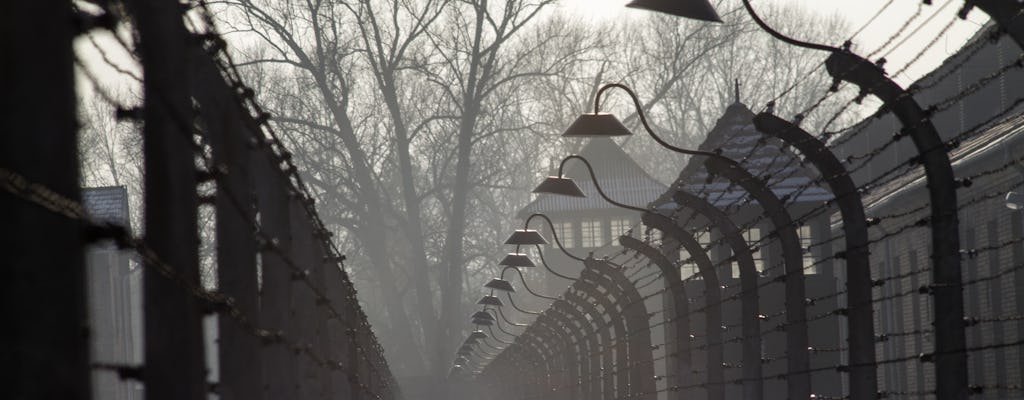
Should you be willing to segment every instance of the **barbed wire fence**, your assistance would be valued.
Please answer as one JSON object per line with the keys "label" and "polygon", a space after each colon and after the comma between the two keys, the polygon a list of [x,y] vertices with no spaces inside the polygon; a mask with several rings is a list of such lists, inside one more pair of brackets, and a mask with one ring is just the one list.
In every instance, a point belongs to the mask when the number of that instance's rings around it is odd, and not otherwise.
{"label": "barbed wire fence", "polygon": [[[402,397],[345,269],[344,259],[315,208],[315,199],[251,90],[242,80],[204,2],[150,1],[99,1],[84,11],[68,2],[17,3],[3,10],[5,54],[20,62],[5,63],[4,132],[0,154],[0,203],[4,208],[3,238],[12,261],[9,279],[4,279],[4,307],[12,317],[4,358],[21,370],[12,380],[13,398],[90,398],[89,377],[94,370],[114,371],[123,379],[142,383],[147,399],[201,399],[213,394],[226,399],[398,399]],[[74,67],[117,112],[108,118],[143,123],[145,234],[137,237],[125,227],[93,219],[82,206],[76,151],[75,79]],[[84,246],[104,239],[136,254],[144,268],[144,362],[139,365],[89,362],[89,336],[83,334],[85,294]],[[103,90],[94,72],[74,57],[72,45],[74,38],[100,30],[113,32],[127,28],[135,40],[116,42],[141,64],[142,76],[114,67],[142,83],[144,104],[129,106]],[[197,219],[201,209],[210,210],[216,219],[216,288],[204,287],[199,281]],[[215,315],[219,326],[215,346],[205,346],[201,319]],[[217,353],[216,382],[203,353]],[[41,28],[49,39],[25,41]],[[199,195],[200,184],[214,187],[212,194]],[[28,296],[45,300],[26,302]]]}
{"label": "barbed wire fence", "polygon": [[[625,296],[613,285],[573,286],[554,303],[571,306],[582,318],[556,306],[539,313],[545,327],[528,326],[504,351],[483,363],[476,378],[510,399],[554,399],[577,398],[628,399],[683,398],[786,398],[786,381],[809,375],[814,399],[845,399],[851,396],[850,370],[869,367],[877,379],[869,398],[1007,399],[1023,397],[1024,325],[1021,321],[1024,271],[1024,217],[1004,207],[1006,192],[1024,187],[1024,178],[1018,173],[1024,157],[1008,146],[1002,159],[977,168],[964,161],[984,146],[1010,137],[1024,126],[1018,113],[1024,98],[1010,94],[994,108],[952,130],[945,128],[940,143],[917,149],[922,154],[941,152],[958,163],[954,183],[960,198],[954,209],[965,222],[959,230],[962,277],[955,286],[936,281],[936,267],[929,256],[940,251],[929,243],[927,234],[937,216],[927,213],[934,198],[887,198],[900,189],[945,184],[925,179],[922,155],[881,163],[903,140],[941,114],[977,101],[1011,73],[1019,75],[1021,57],[1010,57],[972,82],[963,82],[966,66],[999,41],[1018,37],[1013,15],[1002,17],[939,69],[906,90],[897,100],[923,94],[925,117],[919,121],[905,121],[890,138],[859,147],[847,144],[863,140],[875,120],[890,115],[895,104],[886,104],[875,115],[849,127],[830,130],[829,122],[814,136],[841,160],[850,175],[862,177],[851,194],[872,205],[864,222],[871,232],[864,249],[842,248],[843,232],[831,233],[828,225],[843,226],[830,219],[838,199],[790,211],[793,227],[825,222],[825,230],[802,243],[803,273],[815,275],[822,270],[836,270],[841,284],[845,279],[845,262],[853,252],[870,250],[871,296],[867,301],[850,302],[847,289],[826,283],[813,292],[808,282],[807,318],[792,321],[779,301],[782,286],[792,279],[780,254],[778,233],[764,226],[772,210],[735,222],[743,232],[760,228],[760,238],[743,238],[752,252],[765,252],[754,289],[761,297],[757,318],[764,374],[753,379],[742,373],[741,346],[751,339],[732,330],[742,327],[738,302],[748,290],[730,275],[736,260],[725,237],[708,235],[700,242],[722,281],[720,300],[712,301],[702,282],[708,273],[689,266],[699,261],[669,238],[650,235],[619,252],[596,255],[623,267],[606,273],[625,277],[643,295],[639,298]],[[876,358],[869,364],[850,362],[850,348],[838,339],[852,309],[874,309],[873,339]],[[936,297],[959,297],[964,309],[963,329],[966,340],[961,347],[939,347],[933,322],[948,310],[936,306]],[[789,354],[784,337],[801,325],[815,324],[831,338],[812,338],[811,363],[804,371],[784,367]],[[706,184],[684,188],[733,215],[757,202],[749,196],[732,201],[723,199],[739,182],[713,183],[710,173]],[[795,172],[809,168],[806,155],[757,161],[773,169],[757,179],[768,185],[794,177]],[[681,207],[669,216],[696,238],[720,227]],[[616,329],[613,317],[638,307],[646,311],[649,323],[645,329]],[[623,352],[620,347],[637,336],[656,337],[654,330],[685,325],[684,335],[666,333],[647,350],[634,346]],[[651,248],[672,259],[672,267],[695,271],[680,281],[666,281],[665,268],[646,268],[666,261],[650,255]],[[794,189],[782,200],[793,203],[803,192],[823,185],[825,171]],[[684,286],[687,297],[684,313],[668,306],[673,285]],[[727,154],[744,167],[771,140],[766,137],[744,154]],[[648,363],[661,364],[664,375],[637,378],[629,372]],[[911,24],[909,20],[873,55],[885,50],[887,56],[908,41],[895,39]],[[962,372],[967,382],[953,393],[940,390],[944,379]],[[837,111],[830,121],[885,84],[861,86],[861,94]],[[938,371],[937,360],[967,359],[961,372]],[[702,314],[725,308],[721,326],[704,326]],[[716,346],[725,356],[715,379],[714,364],[703,366]],[[894,75],[903,73],[940,40],[936,36]],[[835,92],[829,92],[794,119],[796,124]],[[614,300],[610,308],[596,303],[602,297]],[[957,88],[953,91],[925,92],[938,86]],[[661,302],[666,308],[648,310],[643,307]],[[781,144],[778,155],[790,152],[790,144]],[[931,21],[944,10],[944,5],[926,18]],[[957,21],[953,19],[942,27],[943,33]]]}

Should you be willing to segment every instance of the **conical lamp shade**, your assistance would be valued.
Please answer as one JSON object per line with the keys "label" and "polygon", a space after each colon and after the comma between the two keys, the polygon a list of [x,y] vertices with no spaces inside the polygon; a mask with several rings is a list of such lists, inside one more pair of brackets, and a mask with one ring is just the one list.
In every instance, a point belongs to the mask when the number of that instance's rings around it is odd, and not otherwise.
{"label": "conical lamp shade", "polygon": [[633,133],[621,123],[614,115],[605,113],[598,113],[596,114],[583,114],[578,117],[562,135],[564,137],[599,137],[622,136],[627,136]]}
{"label": "conical lamp shade", "polygon": [[575,182],[570,178],[566,178],[549,176],[532,191],[535,193],[543,193],[561,195],[575,197],[587,197]]}
{"label": "conical lamp shade", "polygon": [[535,265],[526,254],[520,253],[508,253],[505,258],[499,262],[499,265],[517,268],[520,267],[535,267]]}
{"label": "conical lamp shade", "polygon": [[473,325],[482,326],[491,326],[495,323],[494,322],[493,320],[488,320],[475,318],[471,320]]}
{"label": "conical lamp shade", "polygon": [[469,338],[482,339],[489,337],[483,331],[479,330],[474,330],[469,336]]}
{"label": "conical lamp shade", "polygon": [[476,319],[492,321],[494,321],[494,317],[489,313],[485,311],[478,311],[473,314],[471,318]]}
{"label": "conical lamp shade", "polygon": [[494,306],[498,307],[502,307],[503,303],[498,297],[490,295],[485,295],[479,300],[477,304],[484,305]]}
{"label": "conical lamp shade", "polygon": [[460,365],[465,365],[468,361],[466,358],[462,357],[458,357],[454,360],[454,364],[457,365],[462,366]]}
{"label": "conical lamp shade", "polygon": [[487,288],[493,289],[498,291],[507,292],[515,292],[513,285],[509,281],[501,279],[495,278],[483,286]]}
{"label": "conical lamp shade", "polygon": [[713,22],[722,22],[719,16],[710,3],[706,0],[634,0],[626,5],[627,7],[661,12],[686,18],[695,19]]}
{"label": "conical lamp shade", "polygon": [[537,230],[525,229],[523,230],[517,230],[506,240],[505,244],[514,245],[541,245],[548,244],[548,242]]}

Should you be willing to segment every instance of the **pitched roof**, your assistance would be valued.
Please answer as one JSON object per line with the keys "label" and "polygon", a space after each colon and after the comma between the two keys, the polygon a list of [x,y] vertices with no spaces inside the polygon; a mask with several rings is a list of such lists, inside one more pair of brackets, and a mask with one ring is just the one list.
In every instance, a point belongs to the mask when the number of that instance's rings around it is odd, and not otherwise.
{"label": "pitched roof", "polygon": [[[602,190],[611,198],[621,203],[642,207],[665,191],[667,187],[653,178],[645,171],[610,138],[592,138],[579,153],[590,162]],[[547,194],[541,194],[518,212],[517,216],[523,218],[533,213],[554,213],[570,211],[612,209],[619,209],[602,199],[597,192],[590,175],[583,163],[576,160],[570,160],[566,166],[564,175],[574,180],[587,197],[581,198]]]}
{"label": "pitched roof", "polygon": [[[987,161],[992,165],[1008,162],[1005,154],[996,161],[986,156],[1003,152],[1024,141],[1024,114],[1017,114],[1001,120],[962,143],[948,154],[956,175],[961,176],[967,168],[971,168],[973,164]],[[926,179],[923,167],[918,166],[911,171],[899,175],[883,185],[871,188],[870,192],[864,196],[863,202],[868,210],[886,207],[900,198],[925,188]]]}
{"label": "pitched roof", "polygon": [[107,222],[121,225],[130,230],[131,226],[130,219],[128,197],[127,189],[123,186],[112,186],[108,187],[82,188],[82,201],[88,215],[92,218],[100,222]]}
{"label": "pitched roof", "polygon": [[[753,124],[754,113],[741,102],[730,105],[700,146],[698,150],[718,152],[724,156],[740,162],[752,175],[767,179],[768,185],[777,196],[788,203],[805,202],[819,202],[831,199],[833,195],[825,188],[810,183],[818,177],[817,170],[804,166],[801,159],[786,148],[780,140],[757,131]],[[718,208],[744,202],[746,191],[739,187],[731,185],[727,179],[716,176],[709,184],[707,172],[703,165],[703,157],[690,158],[672,188],[681,188],[693,194],[702,194]],[[650,205],[662,208],[675,208],[672,191],[663,194]]]}

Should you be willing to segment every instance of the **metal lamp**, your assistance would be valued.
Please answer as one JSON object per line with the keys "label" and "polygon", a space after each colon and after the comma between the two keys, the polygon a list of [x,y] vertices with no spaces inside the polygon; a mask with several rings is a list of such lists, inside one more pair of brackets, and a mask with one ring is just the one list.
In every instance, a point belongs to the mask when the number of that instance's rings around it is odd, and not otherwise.
{"label": "metal lamp", "polygon": [[706,0],[634,0],[626,5],[627,7],[661,12],[686,18],[695,19],[713,22],[723,22],[710,3]]}
{"label": "metal lamp", "polygon": [[485,295],[479,300],[477,304],[488,306],[502,307],[503,303],[498,297],[491,295]]}
{"label": "metal lamp", "polygon": [[486,320],[490,321],[494,321],[494,317],[489,313],[485,311],[478,311],[473,314],[471,318],[474,319]]}
{"label": "metal lamp", "polygon": [[506,240],[505,244],[514,245],[544,245],[549,243],[538,231],[530,229],[522,229],[520,230],[515,230],[511,236]]}
{"label": "metal lamp", "polygon": [[498,278],[491,279],[491,281],[484,285],[484,287],[503,292],[507,292],[511,293],[516,291],[510,282],[506,280]]}
{"label": "metal lamp", "polygon": [[601,137],[628,136],[632,134],[630,130],[624,126],[620,120],[612,114],[595,112],[582,114],[570,125],[562,135],[564,137]]}
{"label": "metal lamp", "polygon": [[566,178],[559,176],[549,176],[532,191],[535,193],[545,193],[577,197],[587,197],[575,182],[570,178]]}
{"label": "metal lamp", "polygon": [[531,259],[527,255],[523,253],[508,253],[499,263],[501,266],[518,268],[519,267],[535,267],[535,265]]}
{"label": "metal lamp", "polygon": [[472,324],[476,326],[491,326],[495,323],[494,322],[493,320],[488,320],[476,318],[472,319]]}

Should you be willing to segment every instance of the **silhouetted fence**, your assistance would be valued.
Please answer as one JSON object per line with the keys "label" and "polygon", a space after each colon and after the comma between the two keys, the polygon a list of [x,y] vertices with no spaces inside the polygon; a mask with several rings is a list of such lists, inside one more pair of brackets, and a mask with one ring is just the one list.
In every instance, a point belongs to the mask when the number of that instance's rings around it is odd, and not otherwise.
{"label": "silhouetted fence", "polygon": [[[17,372],[6,377],[9,398],[89,399],[89,372],[95,368],[114,370],[124,379],[142,382],[147,399],[204,399],[212,392],[226,399],[398,399],[399,391],[342,264],[344,258],[331,241],[331,233],[317,215],[314,198],[303,182],[289,153],[267,122],[269,115],[254,101],[253,90],[242,82],[203,2],[156,1],[96,2],[97,10],[81,11],[68,2],[16,2],[2,7],[4,59],[3,79],[5,112],[0,143],[0,204],[3,208],[3,308],[6,316],[3,357]],[[119,104],[114,96],[103,96],[117,108],[117,119],[139,120],[143,125],[145,233],[136,237],[124,227],[93,221],[81,204],[77,156],[73,38],[90,30],[136,28],[138,47],[124,49],[141,59],[145,104],[139,109]],[[144,267],[144,362],[140,365],[97,364],[89,362],[83,251],[88,242],[111,240],[135,253]],[[199,209],[209,207],[216,221],[216,290],[199,284]],[[204,345],[202,317],[215,314],[218,324],[215,346]],[[203,353],[216,353],[218,380],[214,381]]]}
{"label": "silhouetted fence", "polygon": [[[845,48],[835,50],[824,64],[838,87],[852,83],[859,92],[814,136],[797,125],[836,91],[832,90],[790,121],[771,114],[775,104],[794,89],[789,87],[750,121],[763,136],[744,151],[719,153],[739,163],[735,168],[713,157],[694,160],[664,196],[672,201],[655,202],[614,251],[610,243],[585,260],[582,274],[523,330],[501,312],[499,304],[485,304],[484,310],[499,309],[488,338],[467,341],[451,377],[481,381],[496,399],[731,399],[1024,398],[1024,216],[1003,204],[1008,191],[1024,187],[1024,119],[1020,115],[1023,56],[1019,45],[1009,42],[1022,25],[1019,5],[1010,6],[1017,17],[1001,17],[936,71],[904,90],[890,80],[883,69],[884,61],[869,62]],[[869,94],[885,103],[871,118],[845,128],[829,129],[841,114]],[[804,192],[823,186],[831,192],[830,201],[794,205]],[[815,178],[782,193],[770,188],[811,169]],[[999,64],[987,69],[972,66],[980,55],[999,53]],[[894,126],[884,138],[868,135],[878,119]],[[774,160],[754,156],[767,146],[778,148]],[[938,40],[932,40],[910,63],[916,62]],[[814,233],[795,239],[801,226]],[[980,109],[965,120],[965,106]],[[692,275],[679,277],[680,268],[694,270]],[[739,211],[755,205],[757,215]],[[499,351],[494,354],[481,350],[485,345]],[[521,308],[515,317],[530,318]],[[764,175],[744,175],[747,168]]]}

